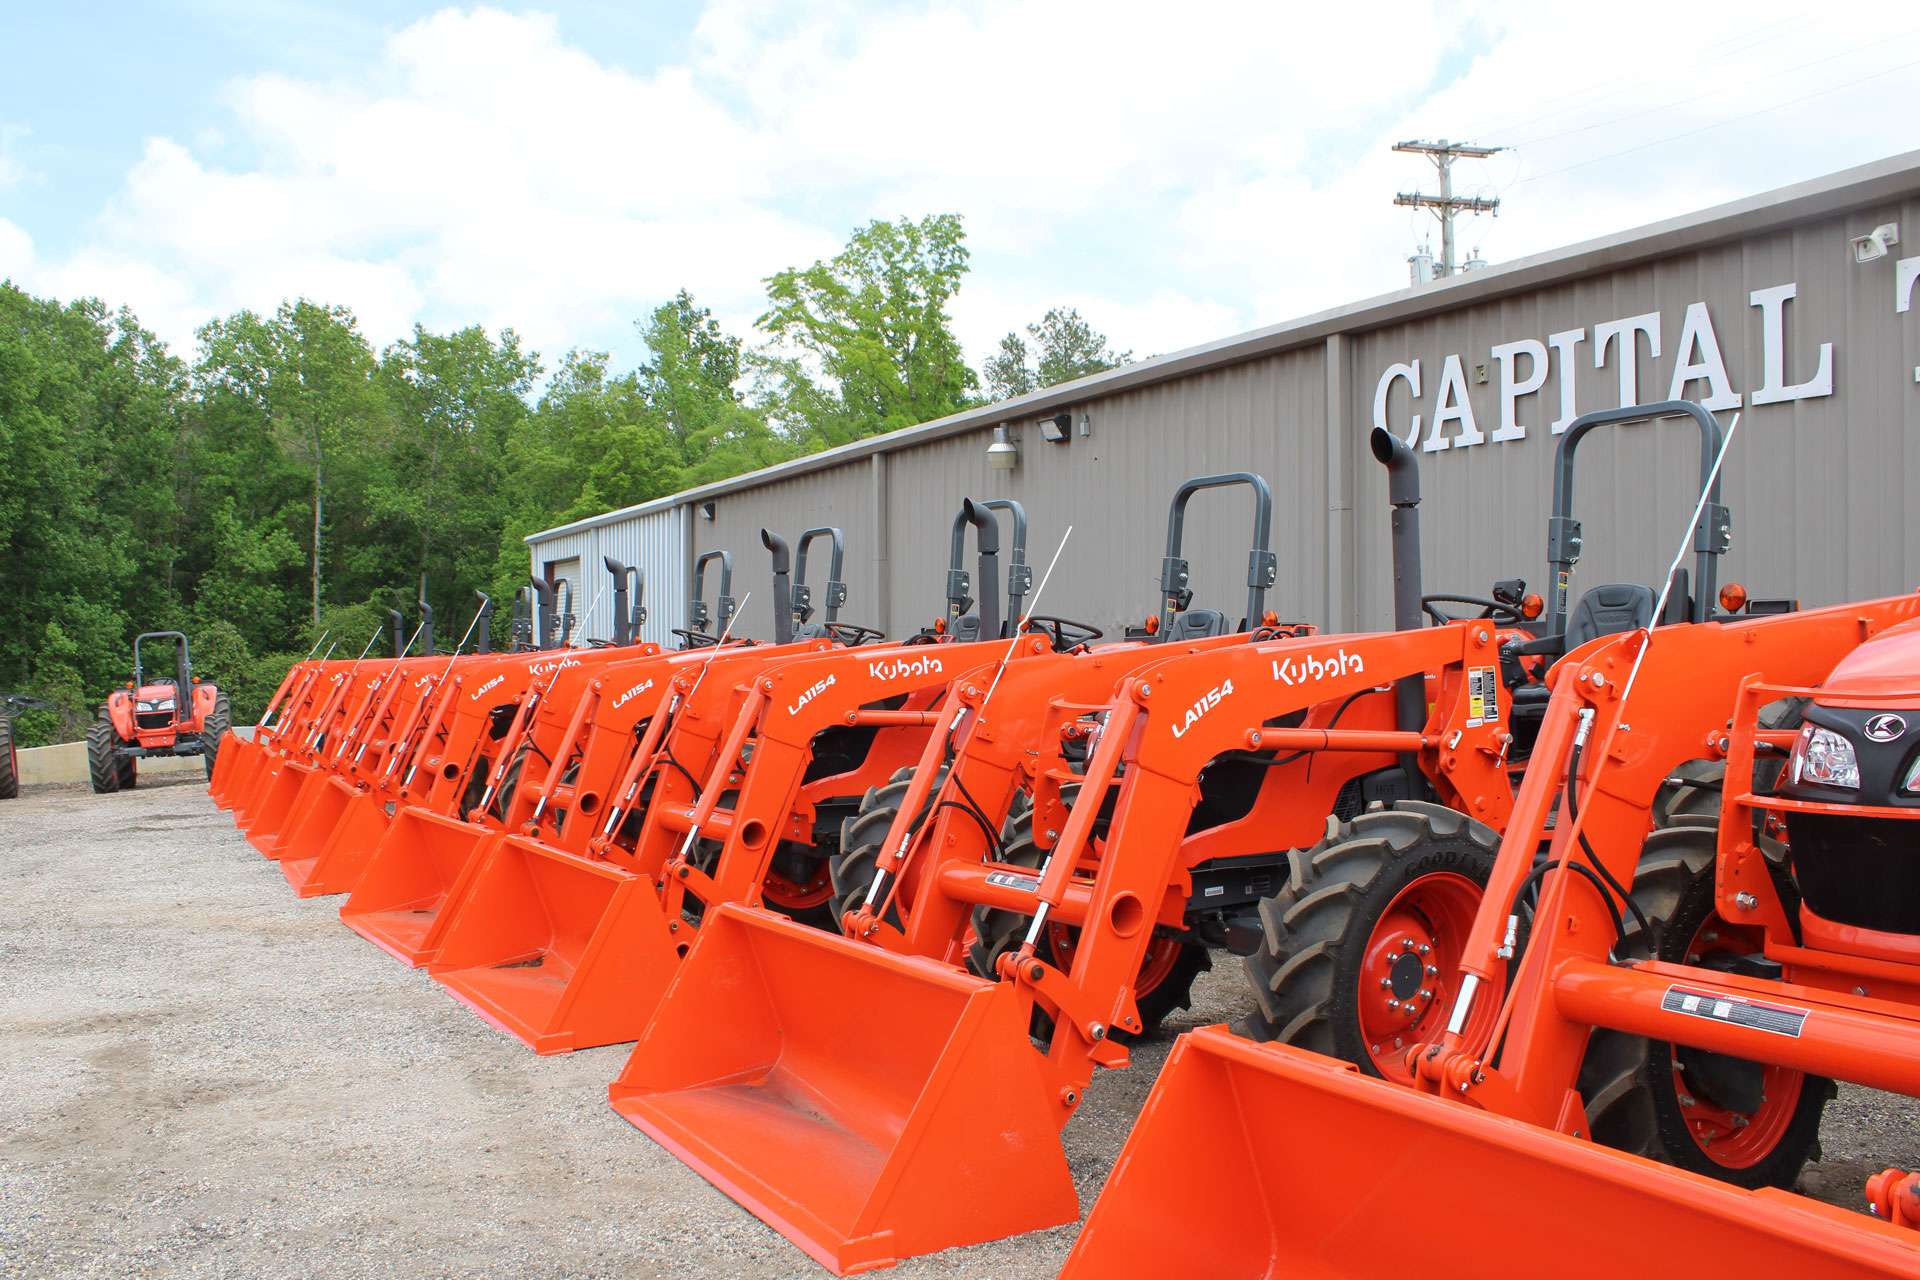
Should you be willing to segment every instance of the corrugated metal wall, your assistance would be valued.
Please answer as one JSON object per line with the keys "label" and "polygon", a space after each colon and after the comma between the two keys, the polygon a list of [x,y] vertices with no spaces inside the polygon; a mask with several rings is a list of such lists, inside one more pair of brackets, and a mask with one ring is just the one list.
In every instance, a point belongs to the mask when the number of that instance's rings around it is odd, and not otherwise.
{"label": "corrugated metal wall", "polygon": [[[1418,412],[1428,441],[1451,357],[1484,444],[1459,445],[1460,423],[1447,425],[1448,449],[1420,452],[1427,589],[1482,595],[1496,578],[1520,576],[1544,590],[1544,529],[1565,371],[1579,412],[1620,403],[1618,340],[1596,364],[1603,324],[1657,313],[1660,353],[1636,340],[1637,400],[1665,399],[1683,347],[1693,304],[1702,304],[1745,416],[1725,473],[1725,499],[1734,511],[1734,549],[1722,569],[1757,596],[1791,595],[1810,605],[1910,589],[1920,577],[1920,523],[1907,520],[1907,495],[1919,491],[1920,311],[1896,313],[1893,260],[1856,264],[1847,240],[1889,220],[1920,229],[1920,196],[1827,215],[1610,270],[1599,269],[1400,323],[1303,340],[1303,345],[1153,384],[1099,394],[1073,405],[1069,442],[1046,444],[1032,419],[1011,421],[1021,454],[1015,471],[989,470],[990,424],[717,495],[711,522],[688,505],[537,543],[534,563],[626,545],[629,523],[650,522],[649,595],[658,629],[668,612],[661,587],[696,548],[725,547],[735,555],[735,596],[755,593],[739,625],[746,635],[768,634],[771,604],[761,526],[793,538],[810,523],[845,529],[851,596],[843,618],[904,634],[942,610],[949,524],[962,496],[1015,498],[1027,508],[1036,579],[1074,526],[1039,609],[1115,628],[1154,609],[1169,495],[1184,477],[1250,468],[1272,484],[1279,579],[1267,603],[1284,618],[1374,629],[1391,623],[1385,478],[1366,447],[1383,372],[1419,361],[1422,395],[1397,382],[1385,402],[1388,425],[1403,435]],[[1585,522],[1586,550],[1574,587],[1619,580],[1655,582],[1681,536],[1696,493],[1697,445],[1686,426],[1670,423],[1595,433],[1580,448],[1576,512]],[[1240,612],[1250,520],[1245,496],[1196,498],[1187,529],[1197,603]],[[1755,406],[1764,378],[1763,314],[1750,295],[1790,283],[1797,291],[1783,306],[1783,383],[1811,378],[1822,343],[1833,343],[1832,394]],[[1538,388],[1513,399],[1524,438],[1496,443],[1503,396],[1496,345],[1562,336]],[[1512,366],[1523,384],[1530,365],[1519,355]],[[1684,393],[1703,398],[1708,384],[1694,380]]]}
{"label": "corrugated metal wall", "polygon": [[[1616,348],[1604,368],[1594,368],[1595,325],[1656,311],[1661,317],[1662,355],[1650,359],[1640,338],[1639,400],[1663,399],[1670,388],[1688,304],[1705,302],[1743,416],[1725,468],[1723,499],[1733,511],[1733,546],[1721,568],[1757,596],[1791,595],[1810,605],[1906,590],[1920,580],[1920,526],[1906,520],[1907,499],[1920,479],[1920,398],[1913,372],[1920,343],[1913,321],[1894,312],[1892,263],[1854,264],[1847,240],[1889,220],[1920,227],[1920,201],[1829,219],[1350,338],[1348,433],[1357,441],[1371,428],[1375,382],[1389,364],[1421,358],[1425,395],[1414,409],[1430,420],[1446,355],[1460,354],[1478,427],[1490,435],[1499,418],[1497,365],[1482,386],[1473,377],[1494,343],[1584,329],[1575,360],[1576,404],[1581,413],[1619,403]],[[1546,427],[1560,411],[1558,370],[1540,391],[1517,401],[1525,440],[1421,453],[1427,589],[1482,594],[1496,577],[1520,576],[1545,589],[1545,530],[1555,438]],[[1672,422],[1591,433],[1577,451],[1576,513],[1585,524],[1586,550],[1574,584],[1657,580],[1683,535],[1697,492],[1697,437],[1689,425]],[[1750,293],[1791,282],[1798,291],[1783,307],[1786,382],[1812,378],[1822,342],[1833,345],[1833,395],[1755,406],[1751,394],[1763,384],[1762,323]],[[1358,462],[1357,569],[1365,625],[1383,625],[1391,615],[1384,474],[1371,460]],[[1389,402],[1392,426],[1403,429],[1409,413],[1404,383]],[[1703,382],[1686,387],[1689,398],[1707,395]],[[1717,414],[1724,428],[1734,417],[1730,407]]]}
{"label": "corrugated metal wall", "polygon": [[530,572],[544,577],[547,565],[579,557],[583,582],[574,607],[574,635],[581,639],[610,637],[612,633],[612,586],[603,561],[608,554],[642,571],[648,617],[641,638],[669,644],[673,628],[684,625],[687,582],[686,509],[673,507],[598,526],[579,529],[530,544]]}

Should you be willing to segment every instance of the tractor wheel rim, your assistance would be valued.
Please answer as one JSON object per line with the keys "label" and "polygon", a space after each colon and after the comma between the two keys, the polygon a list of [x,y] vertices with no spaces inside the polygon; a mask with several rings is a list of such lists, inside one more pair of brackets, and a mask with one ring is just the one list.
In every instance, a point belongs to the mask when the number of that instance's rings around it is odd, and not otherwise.
{"label": "tractor wheel rim", "polygon": [[[1762,1076],[1762,1104],[1753,1112],[1743,1113],[1716,1105],[1687,1082],[1675,1052],[1672,1079],[1686,1127],[1697,1149],[1713,1163],[1729,1169],[1746,1169],[1760,1163],[1777,1148],[1797,1110],[1806,1078],[1802,1072],[1776,1065],[1765,1065]],[[1730,925],[1716,914],[1710,914],[1691,938],[1685,956],[1686,964],[1698,964],[1705,955],[1723,952],[1749,954],[1761,950],[1762,930]]]}
{"label": "tractor wheel rim", "polygon": [[[1182,947],[1180,939],[1155,933],[1149,940],[1134,982],[1134,994],[1136,1002],[1158,988],[1173,971],[1179,959]],[[1073,964],[1078,935],[1078,928],[1051,921],[1048,926],[1048,940],[1055,966],[1064,971],[1070,970]]]}
{"label": "tractor wheel rim", "polygon": [[[1437,1039],[1449,1014],[1465,943],[1483,895],[1482,887],[1469,877],[1451,872],[1434,872],[1417,878],[1399,890],[1374,925],[1362,955],[1358,987],[1358,1023],[1364,1051],[1374,1072],[1390,1080],[1412,1079],[1404,1057],[1415,1045]],[[1465,1029],[1468,1043],[1477,1043],[1491,1028],[1498,1001],[1479,1001]]]}
{"label": "tractor wheel rim", "polygon": [[831,900],[834,893],[827,859],[817,859],[809,878],[803,882],[797,882],[768,869],[762,894],[767,901],[777,906],[791,910],[803,910],[821,905]]}

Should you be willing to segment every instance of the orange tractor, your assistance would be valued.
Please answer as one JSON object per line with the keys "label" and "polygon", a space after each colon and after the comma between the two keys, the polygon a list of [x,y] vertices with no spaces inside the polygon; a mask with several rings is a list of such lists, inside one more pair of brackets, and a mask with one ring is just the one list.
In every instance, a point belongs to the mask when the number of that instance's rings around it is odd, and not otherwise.
{"label": "orange tractor", "polygon": [[[1416,476],[1405,444],[1379,431],[1372,448],[1391,473],[1398,631],[1374,635],[1277,635],[1126,668],[1096,701],[1044,695],[1044,727],[992,746],[995,715],[976,716],[945,777],[1007,788],[1009,759],[1024,751],[1033,807],[1004,833],[968,810],[973,786],[947,785],[931,752],[892,807],[863,893],[843,897],[845,938],[826,935],[735,904],[715,910],[612,1091],[614,1108],[833,1269],[855,1271],[930,1250],[1070,1221],[1079,1210],[1055,1134],[1077,1108],[1095,1068],[1126,1065],[1128,1043],[1174,1007],[1211,944],[1263,961],[1275,957],[1274,930],[1338,902],[1341,929],[1293,941],[1264,978],[1263,996],[1295,1000],[1295,990],[1324,992],[1314,1013],[1279,1026],[1283,1036],[1350,1045],[1371,1071],[1396,1071],[1403,1048],[1445,1017],[1450,981],[1511,808],[1513,782],[1543,711],[1537,666],[1584,636],[1652,620],[1654,593],[1640,586],[1597,586],[1569,613],[1562,589],[1544,635],[1526,626],[1542,609],[1515,581],[1466,604],[1480,617],[1444,617],[1462,599],[1420,595]],[[1548,546],[1555,575],[1569,574],[1582,549],[1572,510],[1572,450],[1593,428],[1681,414],[1701,430],[1703,475],[1711,477],[1722,434],[1698,405],[1672,403],[1590,415],[1562,437]],[[1699,596],[1680,590],[1668,621],[1707,616],[1728,521],[1711,482],[1697,546]],[[961,701],[986,702],[989,682],[980,673],[959,682]],[[1385,1019],[1341,996],[1350,987],[1375,990]],[[1446,620],[1422,629],[1423,610]]]}
{"label": "orange tractor", "polygon": [[352,872],[342,921],[387,951],[417,967],[434,957],[453,905],[464,900],[469,879],[500,832],[542,823],[571,846],[586,847],[610,797],[623,792],[617,777],[656,758],[679,709],[676,677],[761,665],[782,655],[831,648],[836,634],[853,634],[834,618],[844,598],[840,531],[827,529],[807,533],[834,539],[826,620],[809,624],[813,611],[804,581],[797,589],[800,607],[791,606],[787,545],[769,533],[764,535],[774,553],[776,642],[761,646],[732,639],[731,557],[710,551],[700,561],[721,563],[718,599],[723,630],[714,636],[698,570],[688,628],[678,632],[687,647],[674,653],[607,651],[608,662],[569,662],[489,709],[474,711],[461,700],[455,718],[476,721],[453,736],[472,741],[478,760],[441,792],[414,791],[413,771],[432,777],[460,752],[449,747],[417,759],[401,777],[391,814],[365,812],[383,824]]}
{"label": "orange tractor", "polygon": [[17,712],[24,710],[57,710],[55,703],[25,694],[0,692],[0,799],[18,798],[20,771],[12,719]]}
{"label": "orange tractor", "polygon": [[[227,694],[193,675],[188,637],[179,631],[144,632],[133,641],[133,678],[109,695],[85,736],[90,783],[95,793],[107,793],[134,788],[140,758],[202,756],[211,780],[222,741],[232,721]],[[148,678],[142,647],[169,646],[171,660],[167,674]]]}
{"label": "orange tractor", "polygon": [[[1484,899],[1456,961],[1460,977],[1444,1025],[1404,1053],[1405,1079],[1389,1084],[1327,1058],[1206,1028],[1177,1043],[1066,1269],[1071,1276],[1178,1271],[1223,1276],[1380,1275],[1386,1222],[1416,1221],[1421,1268],[1444,1275],[1501,1273],[1551,1255],[1555,1275],[1609,1277],[1647,1269],[1697,1276],[1920,1276],[1920,1177],[1894,1168],[1867,1181],[1868,1216],[1790,1195],[1835,1079],[1920,1097],[1920,925],[1911,857],[1920,825],[1920,597],[1912,595],[1781,616],[1632,632],[1599,640],[1571,654],[1550,673],[1551,701]],[[1681,759],[1720,764],[1721,809],[1663,824],[1650,800]]]}

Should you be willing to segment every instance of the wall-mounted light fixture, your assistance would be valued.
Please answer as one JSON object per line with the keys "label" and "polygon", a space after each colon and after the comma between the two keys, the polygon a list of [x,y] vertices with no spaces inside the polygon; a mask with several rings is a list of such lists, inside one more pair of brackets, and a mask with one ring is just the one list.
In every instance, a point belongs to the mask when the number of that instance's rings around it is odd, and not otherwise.
{"label": "wall-mounted light fixture", "polygon": [[1878,225],[1867,235],[1851,238],[1850,245],[1854,261],[1858,264],[1864,264],[1887,257],[1890,247],[1899,244],[1899,230],[1897,222]]}
{"label": "wall-mounted light fixture", "polygon": [[1040,419],[1039,426],[1041,437],[1046,443],[1060,444],[1069,442],[1072,423],[1072,416],[1070,412],[1063,412]]}
{"label": "wall-mounted light fixture", "polygon": [[995,428],[993,440],[987,450],[988,467],[995,470],[1010,471],[1017,467],[1019,460],[1019,451],[1008,425],[1003,423]]}
{"label": "wall-mounted light fixture", "polygon": [[702,519],[710,522],[715,519],[716,511],[716,504],[712,501],[707,501],[699,504],[699,512]]}
{"label": "wall-mounted light fixture", "polygon": [[1083,410],[1079,416],[1078,431],[1080,438],[1086,439],[1091,437],[1091,420],[1089,412]]}

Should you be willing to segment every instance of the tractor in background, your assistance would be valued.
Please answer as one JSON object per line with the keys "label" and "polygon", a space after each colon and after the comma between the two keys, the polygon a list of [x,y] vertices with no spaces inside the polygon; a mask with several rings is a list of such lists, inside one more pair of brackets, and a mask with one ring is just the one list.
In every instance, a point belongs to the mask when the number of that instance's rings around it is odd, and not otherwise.
{"label": "tractor in background", "polygon": [[[144,632],[133,641],[133,678],[106,698],[85,737],[90,782],[94,792],[105,794],[135,787],[139,759],[150,757],[203,756],[209,780],[213,774],[220,743],[232,723],[228,697],[218,687],[193,675],[188,637],[179,631]],[[171,648],[171,662],[166,674],[148,679],[146,653],[157,646]]]}

